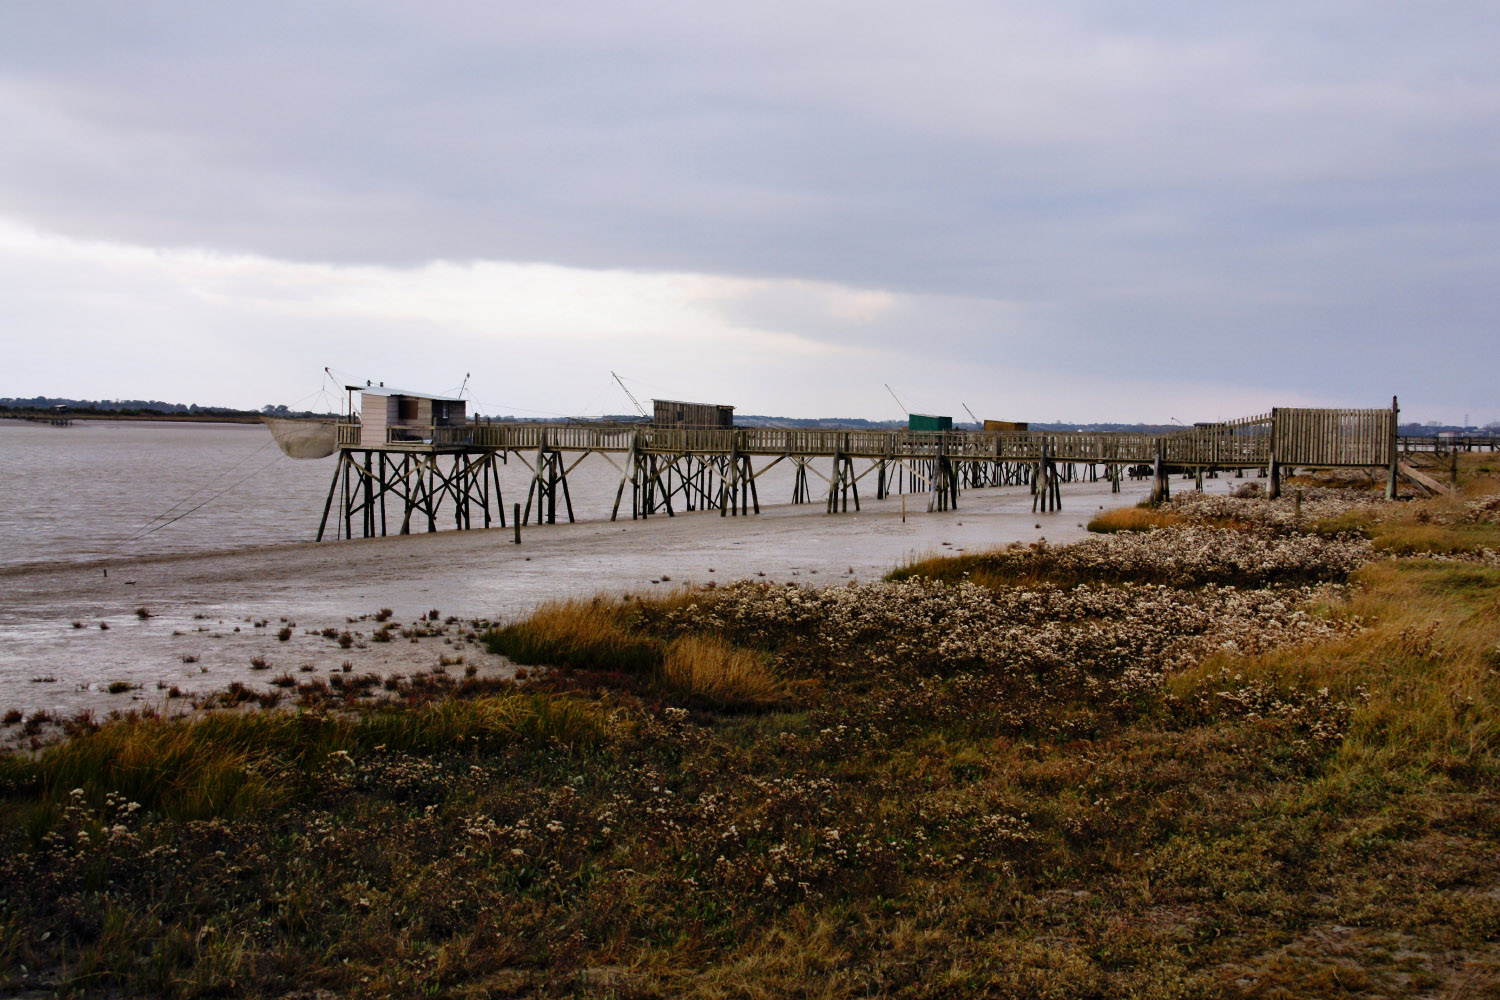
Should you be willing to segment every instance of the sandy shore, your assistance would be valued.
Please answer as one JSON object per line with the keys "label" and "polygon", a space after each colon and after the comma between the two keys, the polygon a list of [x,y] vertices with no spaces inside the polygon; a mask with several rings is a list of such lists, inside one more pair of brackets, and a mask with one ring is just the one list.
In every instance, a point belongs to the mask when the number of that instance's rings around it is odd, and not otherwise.
{"label": "sandy shore", "polygon": [[[529,527],[515,546],[509,529],[270,547],[69,567],[0,570],[0,710],[71,712],[129,707],[131,700],[162,705],[171,686],[187,692],[221,689],[233,680],[263,688],[275,675],[351,670],[357,673],[412,673],[461,656],[485,677],[509,666],[461,637],[475,620],[504,620],[523,615],[544,599],[757,578],[822,586],[876,578],[913,556],[978,549],[1019,541],[1067,542],[1084,534],[1083,523],[1099,509],[1141,500],[1149,485],[1129,484],[1116,496],[1102,483],[1065,484],[1063,512],[1034,516],[1029,491],[1017,487],[965,492],[959,511],[929,515],[921,498],[909,496],[903,523],[900,497],[865,504],[862,512],[827,516],[820,505],[767,507],[761,516],[723,518],[713,511],[632,521]],[[365,617],[384,607],[394,610],[394,620],[409,624],[433,609],[460,619],[445,635],[385,643],[367,642],[376,624]],[[346,649],[321,633],[348,630],[356,641]],[[122,680],[138,687],[110,695],[108,685]],[[1234,480],[1212,480],[1207,489],[1224,492]],[[285,642],[276,635],[284,626],[292,630]],[[254,657],[268,666],[252,670]]]}

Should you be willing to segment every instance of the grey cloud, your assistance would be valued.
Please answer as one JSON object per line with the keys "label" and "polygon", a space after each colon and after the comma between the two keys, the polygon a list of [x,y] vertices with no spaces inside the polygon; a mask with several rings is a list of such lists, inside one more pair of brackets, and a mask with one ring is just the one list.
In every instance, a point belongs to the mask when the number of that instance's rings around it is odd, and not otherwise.
{"label": "grey cloud", "polygon": [[[404,263],[485,258],[820,280],[924,294],[933,314],[893,317],[885,327],[818,327],[819,337],[898,344],[916,327],[947,330],[934,351],[1007,353],[1028,364],[1085,359],[1126,376],[1235,376],[1311,391],[1336,372],[1352,388],[1416,380],[1483,397],[1479,376],[1410,365],[1409,342],[1480,352],[1493,336],[1500,94],[1493,53],[1500,16],[1491,6],[1453,3],[1033,4],[757,4],[298,4],[8,5],[0,19],[0,124],[10,137],[0,164],[0,213],[52,231],[153,245],[194,245],[305,260]],[[775,302],[746,307],[794,322]]]}

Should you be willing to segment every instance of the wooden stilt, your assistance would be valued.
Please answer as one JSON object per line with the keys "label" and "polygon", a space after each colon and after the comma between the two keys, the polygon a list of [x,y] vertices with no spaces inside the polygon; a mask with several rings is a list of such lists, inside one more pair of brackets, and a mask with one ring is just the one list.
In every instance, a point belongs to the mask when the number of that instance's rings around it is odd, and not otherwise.
{"label": "wooden stilt", "polygon": [[346,458],[346,453],[341,449],[339,459],[334,471],[317,534],[315,541],[321,542],[324,537],[327,522],[339,481],[341,472]]}

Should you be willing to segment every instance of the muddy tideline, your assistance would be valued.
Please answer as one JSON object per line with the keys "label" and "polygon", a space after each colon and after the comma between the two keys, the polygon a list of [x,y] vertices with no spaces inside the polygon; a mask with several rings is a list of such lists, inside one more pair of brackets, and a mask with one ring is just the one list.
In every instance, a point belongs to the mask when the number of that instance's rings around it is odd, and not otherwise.
{"label": "muddy tideline", "polygon": [[1026,545],[913,562],[883,581],[817,589],[758,581],[632,597],[557,602],[473,637],[522,667],[512,678],[446,671],[393,679],[291,676],[274,710],[225,690],[185,717],[74,718],[64,740],[28,750],[20,712],[4,719],[14,751],[0,757],[0,985],[11,994],[141,996],[1480,997],[1500,993],[1500,458],[1464,455],[1456,496],[1385,503],[1363,483],[1293,482],[1282,500],[1185,494],[1164,508],[1107,512],[1087,539],[1066,546]]}

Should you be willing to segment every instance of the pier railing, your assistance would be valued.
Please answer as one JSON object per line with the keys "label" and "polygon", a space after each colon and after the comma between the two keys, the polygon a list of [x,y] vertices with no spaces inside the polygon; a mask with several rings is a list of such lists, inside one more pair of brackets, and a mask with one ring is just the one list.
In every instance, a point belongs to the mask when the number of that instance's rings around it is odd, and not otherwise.
{"label": "pier railing", "polygon": [[[946,431],[656,427],[649,425],[525,424],[399,425],[386,428],[384,448],[532,452],[634,452],[653,455],[846,457],[879,460],[943,460],[985,462],[1034,462],[1042,460],[1115,465],[1162,463],[1174,466],[1233,468],[1277,464],[1298,467],[1389,466],[1397,448],[1410,448],[1396,439],[1394,409],[1342,409],[1278,408],[1266,414],[1184,428],[1169,433],[1028,431]],[[364,447],[358,422],[339,424],[338,443],[343,449]],[[1457,447],[1475,446],[1472,438],[1454,442]],[[1481,443],[1493,447],[1491,437]]]}
{"label": "pier railing", "polygon": [[751,427],[658,427],[647,424],[520,423],[398,424],[343,422],[337,427],[340,460],[329,489],[318,536],[321,540],[337,498],[340,530],[352,538],[357,515],[364,537],[387,533],[387,498],[402,498],[399,531],[406,532],[417,517],[432,531],[446,497],[457,527],[470,527],[475,514],[489,527],[492,507],[505,526],[499,466],[518,454],[531,471],[524,509],[511,508],[520,523],[528,523],[534,506],[539,520],[555,523],[559,511],[574,519],[567,477],[584,454],[620,453],[612,520],[627,497],[632,518],[666,511],[717,508],[722,517],[760,511],[756,480],[784,458],[795,463],[793,503],[814,502],[808,460],[831,457],[826,510],[859,509],[859,483],[863,478],[879,500],[893,492],[925,492],[930,510],[956,509],[961,489],[1001,485],[1031,485],[1034,511],[1060,509],[1060,481],[1073,481],[1078,466],[1095,479],[1100,465],[1118,493],[1125,466],[1145,466],[1154,479],[1153,500],[1166,500],[1173,472],[1195,473],[1201,488],[1203,474],[1222,469],[1264,468],[1270,497],[1276,497],[1284,470],[1295,467],[1389,467],[1388,496],[1396,493],[1396,400],[1389,410],[1330,410],[1287,408],[1234,420],[1199,424],[1164,433],[985,430],[913,431]]}
{"label": "pier railing", "polygon": [[[822,456],[898,460],[943,458],[954,461],[1033,462],[1045,458],[1056,461],[1113,464],[1152,463],[1159,454],[1164,462],[1177,465],[1252,466],[1267,462],[1274,438],[1270,415],[1185,429],[1171,434],[1040,431],[1022,432],[792,429],[770,428],[659,428],[650,426],[592,427],[587,425],[530,424],[396,425],[385,428],[384,441],[375,447],[523,452],[542,451],[636,452],[661,455]],[[363,448],[360,423],[348,422],[338,425],[338,443],[341,448]],[[1352,459],[1361,456],[1346,448],[1337,454]],[[1301,443],[1306,438],[1294,434],[1286,440]]]}

